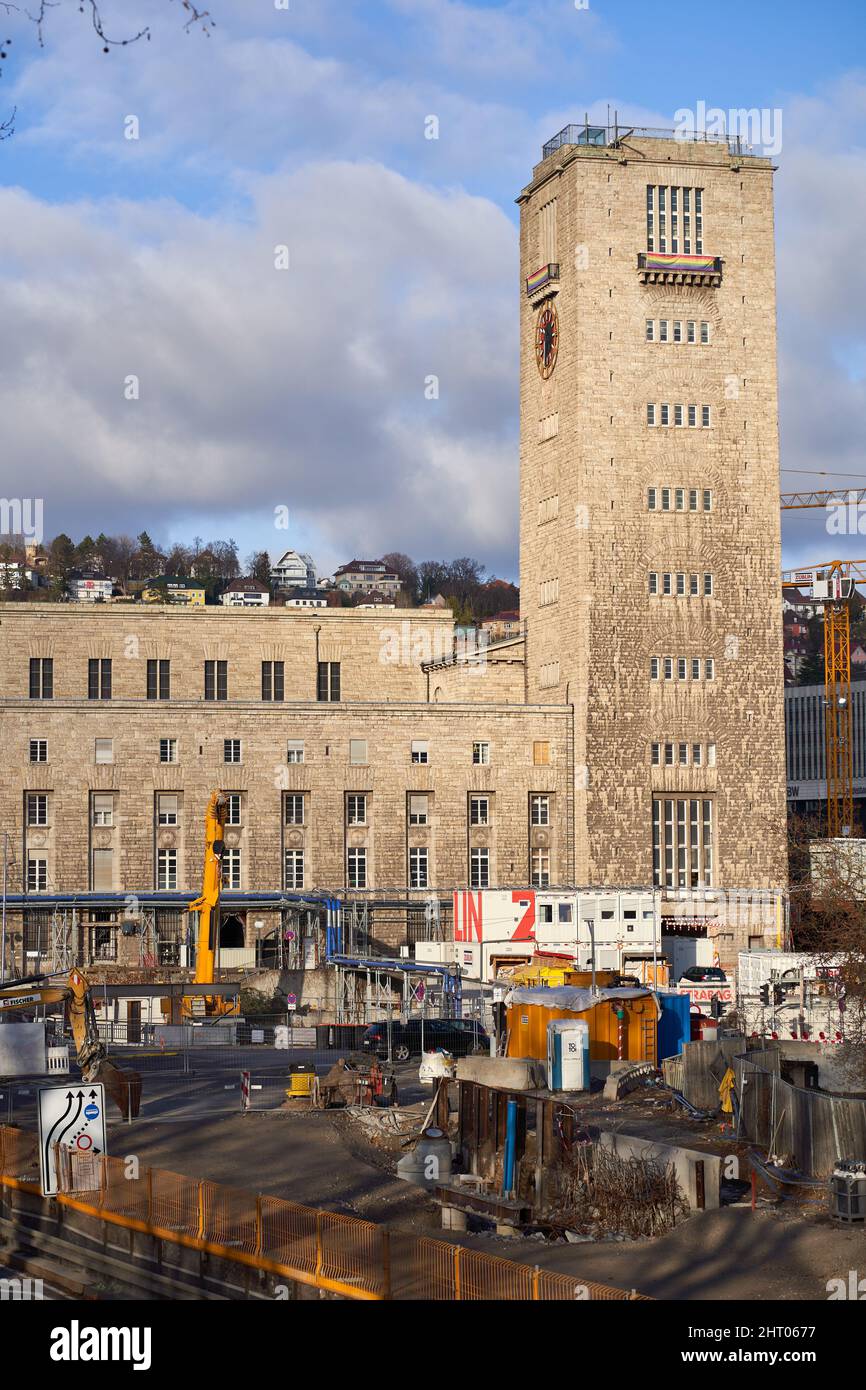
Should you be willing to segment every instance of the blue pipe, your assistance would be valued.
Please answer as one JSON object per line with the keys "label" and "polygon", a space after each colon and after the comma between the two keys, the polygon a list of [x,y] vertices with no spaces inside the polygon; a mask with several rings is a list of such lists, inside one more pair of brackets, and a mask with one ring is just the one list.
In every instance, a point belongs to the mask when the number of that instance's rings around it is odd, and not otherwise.
{"label": "blue pipe", "polygon": [[503,1174],[502,1197],[507,1198],[513,1194],[515,1165],[517,1120],[517,1103],[516,1099],[509,1098],[507,1105],[506,1134]]}

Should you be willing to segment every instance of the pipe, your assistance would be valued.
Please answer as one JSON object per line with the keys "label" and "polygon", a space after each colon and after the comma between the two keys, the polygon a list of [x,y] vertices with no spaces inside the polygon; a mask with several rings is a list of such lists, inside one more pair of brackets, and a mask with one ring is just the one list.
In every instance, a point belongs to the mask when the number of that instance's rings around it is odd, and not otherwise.
{"label": "pipe", "polygon": [[504,1158],[502,1196],[506,1198],[512,1196],[514,1184],[517,1119],[517,1099],[509,1098],[507,1105],[506,1130],[506,1140]]}

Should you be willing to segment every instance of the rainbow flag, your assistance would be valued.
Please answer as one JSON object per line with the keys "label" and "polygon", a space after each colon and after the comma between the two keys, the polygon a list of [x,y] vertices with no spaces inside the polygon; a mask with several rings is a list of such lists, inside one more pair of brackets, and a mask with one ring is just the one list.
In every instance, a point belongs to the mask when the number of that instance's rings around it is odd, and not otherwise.
{"label": "rainbow flag", "polygon": [[716,270],[716,258],[711,256],[688,254],[647,252],[644,257],[642,268],[649,270],[668,270],[688,272],[692,271],[712,273]]}
{"label": "rainbow flag", "polygon": [[526,289],[528,296],[542,288],[550,281],[559,278],[558,273],[559,266],[545,265],[526,278]]}

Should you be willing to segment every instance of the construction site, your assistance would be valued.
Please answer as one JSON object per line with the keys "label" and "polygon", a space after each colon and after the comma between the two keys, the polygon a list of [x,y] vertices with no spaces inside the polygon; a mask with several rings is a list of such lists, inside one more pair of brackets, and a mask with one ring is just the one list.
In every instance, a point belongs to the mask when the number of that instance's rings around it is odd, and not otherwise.
{"label": "construction site", "polygon": [[[520,196],[520,632],[466,654],[448,611],[412,609],[406,660],[381,659],[395,615],[366,608],[194,609],[0,603],[0,707],[7,753],[0,775],[5,838],[0,979],[0,1263],[61,1299],[599,1300],[823,1300],[839,1270],[856,1270],[866,1228],[866,1079],[858,955],[849,938],[803,941],[801,926],[843,861],[848,909],[866,900],[853,798],[849,606],[862,565],[841,559],[781,572],[781,513],[825,506],[836,493],[780,494],[776,386],[772,161],[738,142],[583,122],[551,137]],[[789,876],[781,622],[781,592],[791,583],[822,609],[825,646],[823,819],[807,879]]]}

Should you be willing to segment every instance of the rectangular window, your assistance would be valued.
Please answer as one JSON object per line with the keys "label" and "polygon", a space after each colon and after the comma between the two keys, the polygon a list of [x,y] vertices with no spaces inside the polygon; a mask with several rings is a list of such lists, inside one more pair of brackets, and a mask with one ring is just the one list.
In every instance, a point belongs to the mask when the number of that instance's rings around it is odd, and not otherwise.
{"label": "rectangular window", "polygon": [[696,575],[690,575],[689,580],[689,590],[690,596],[698,596],[699,592],[699,577]]}
{"label": "rectangular window", "polygon": [[27,826],[46,826],[48,822],[48,798],[46,794],[36,794],[32,793],[27,795]]}
{"label": "rectangular window", "polygon": [[27,892],[45,892],[47,888],[47,856],[40,854],[29,854],[27,861]]}
{"label": "rectangular window", "polygon": [[688,344],[694,344],[696,341],[696,323],[692,320],[688,320],[686,326],[686,335]]}
{"label": "rectangular window", "polygon": [[[113,851],[109,848],[95,848],[92,852],[92,891],[97,892],[106,892],[113,890]],[[113,933],[104,933],[109,939],[98,945],[98,951],[107,951],[107,958],[115,958],[111,940]],[[103,933],[95,932],[94,936],[98,939]]]}
{"label": "rectangular window", "polygon": [[489,765],[490,761],[490,742],[482,741],[480,742],[474,742],[472,748],[472,761],[474,765]]}
{"label": "rectangular window", "polygon": [[712,801],[695,798],[656,798],[653,802],[653,821],[652,825],[654,880],[656,886],[679,888],[712,886],[712,854],[713,844]]}
{"label": "rectangular window", "polygon": [[673,339],[674,343],[680,343],[683,341],[682,328],[682,321],[673,321]]}
{"label": "rectangular window", "polygon": [[408,799],[408,821],[410,825],[421,826],[428,824],[428,795],[422,794],[410,793]]}
{"label": "rectangular window", "polygon": [[170,661],[166,659],[148,659],[146,676],[147,682],[147,688],[146,692],[148,700],[170,700]]}
{"label": "rectangular window", "polygon": [[300,890],[304,888],[304,850],[285,850],[285,876],[284,887],[288,890]]}
{"label": "rectangular window", "polygon": [[347,824],[351,826],[365,826],[367,822],[367,794],[348,794],[346,800],[346,814]]}
{"label": "rectangular window", "polygon": [[367,853],[366,848],[349,848],[347,854],[347,882],[349,888],[362,889],[367,888]]}
{"label": "rectangular window", "polygon": [[550,855],[548,850],[533,849],[531,853],[531,882],[533,887],[544,888],[550,885]]}
{"label": "rectangular window", "polygon": [[661,510],[668,513],[671,509],[671,488],[661,488]]}
{"label": "rectangular window", "polygon": [[653,342],[655,337],[654,324],[654,320],[650,319],[646,319],[646,341]]}
{"label": "rectangular window", "polygon": [[241,889],[241,848],[224,849],[222,865],[223,884],[227,889],[236,891]]}
{"label": "rectangular window", "polygon": [[695,513],[698,509],[698,489],[689,489],[689,510]]}
{"label": "rectangular window", "polygon": [[29,742],[29,761],[32,763],[43,763],[47,762],[47,740],[41,739],[31,739]]}
{"label": "rectangular window", "polygon": [[709,489],[703,489],[703,510],[709,513],[712,509],[712,491]]}
{"label": "rectangular window", "polygon": [[686,588],[686,577],[684,573],[676,573],[676,596],[685,596]]}
{"label": "rectangular window", "polygon": [[113,826],[113,805],[114,799],[112,793],[94,793],[92,799],[92,825],[97,826]]}
{"label": "rectangular window", "polygon": [[700,659],[694,657],[691,661],[691,679],[696,680],[700,680],[701,670],[701,666]]}
{"label": "rectangular window", "polygon": [[157,891],[175,891],[177,887],[177,850],[173,849],[157,850]]}
{"label": "rectangular window", "polygon": [[692,745],[692,762],[695,767],[700,767],[702,764],[702,746],[699,742]]}
{"label": "rectangular window", "polygon": [[303,825],[305,821],[305,798],[303,794],[292,794],[285,795],[285,824],[290,825]]}
{"label": "rectangular window", "polygon": [[656,423],[656,409],[655,404],[647,402],[646,411],[647,426],[654,426]]}
{"label": "rectangular window", "polygon": [[660,408],[660,424],[663,426],[668,426],[670,422],[670,407],[668,403],[661,403]]}
{"label": "rectangular window", "polygon": [[165,793],[157,793],[157,823],[161,826],[177,826],[179,813],[179,794]]}
{"label": "rectangular window", "polygon": [[659,320],[659,341],[664,343],[668,341],[668,320]]}
{"label": "rectangular window", "polygon": [[107,700],[111,698],[112,680],[112,664],[111,659],[90,658],[88,662],[88,700]]}
{"label": "rectangular window", "polygon": [[485,826],[489,824],[489,797],[473,795],[470,798],[470,825],[483,825]]}
{"label": "rectangular window", "polygon": [[284,661],[262,661],[261,666],[261,690],[263,702],[284,701]]}
{"label": "rectangular window", "polygon": [[684,424],[683,404],[675,404],[674,409],[674,422],[675,426],[680,427]]}
{"label": "rectangular window", "polygon": [[649,591],[650,595],[658,595],[658,574],[654,572],[649,574]]}
{"label": "rectangular window", "polygon": [[707,745],[707,765],[713,768],[716,764],[716,746],[714,742]]}
{"label": "rectangular window", "polygon": [[227,701],[227,660],[210,660],[205,662],[205,678],[204,697],[206,701]]}
{"label": "rectangular window", "polygon": [[703,590],[704,596],[712,596],[713,592],[713,578],[712,573],[705,573],[703,577]]}
{"label": "rectangular window", "polygon": [[413,741],[411,745],[411,760],[413,764],[427,764],[429,761],[429,750],[427,742]]}
{"label": "rectangular window", "polygon": [[29,695],[31,699],[53,699],[53,658],[31,658],[29,665]]}
{"label": "rectangular window", "polygon": [[685,507],[685,491],[682,487],[675,490],[675,510],[678,512],[684,511]]}
{"label": "rectangular window", "polygon": [[304,763],[304,742],[297,740],[289,740],[287,746],[287,763]]}
{"label": "rectangular window", "polygon": [[319,661],[317,671],[317,701],[322,702],[339,702],[341,698],[341,666],[340,662]]}
{"label": "rectangular window", "polygon": [[689,750],[687,742],[680,742],[678,745],[678,762],[680,766],[687,766],[689,759]]}
{"label": "rectangular window", "polygon": [[665,766],[672,766],[674,762],[674,745],[670,742],[666,742],[664,746],[664,760]]}
{"label": "rectangular window", "polygon": [[660,766],[661,750],[661,745],[658,741],[651,744],[651,766]]}
{"label": "rectangular window", "polygon": [[241,794],[237,793],[227,794],[226,807],[226,815],[225,824],[228,826],[240,826],[242,822],[241,811],[242,801]]}
{"label": "rectangular window", "polygon": [[673,658],[668,656],[664,657],[664,677],[665,681],[673,679]]}
{"label": "rectangular window", "polygon": [[224,763],[240,764],[242,760],[241,753],[241,739],[228,738],[224,740]]}
{"label": "rectangular window", "polygon": [[177,747],[177,740],[173,738],[164,738],[160,740],[160,763],[176,763],[178,760]]}
{"label": "rectangular window", "polygon": [[548,765],[550,762],[550,746],[549,741],[533,741],[533,765]]}
{"label": "rectangular window", "polygon": [[654,486],[648,489],[647,499],[648,505],[648,510],[652,511],[657,509],[657,490]]}
{"label": "rectangular window", "polygon": [[368,764],[368,748],[366,739],[350,739],[349,744],[349,761],[351,765],[364,766]]}
{"label": "rectangular window", "polygon": [[710,325],[708,321],[701,321],[700,326],[700,340],[702,345],[707,345],[710,341]]}
{"label": "rectangular window", "polygon": [[536,826],[550,826],[550,796],[545,794],[531,794],[530,799],[530,824]]}
{"label": "rectangular window", "polygon": [[695,404],[688,404],[688,423],[689,427],[696,427],[697,421],[697,408]]}
{"label": "rectangular window", "polygon": [[711,426],[711,406],[704,404],[701,408],[701,424],[703,428],[707,428]]}
{"label": "rectangular window", "polygon": [[413,889],[424,889],[428,887],[428,849],[424,847],[411,847],[409,851],[409,887]]}
{"label": "rectangular window", "polygon": [[714,667],[714,658],[705,659],[705,679],[709,681],[714,679],[715,672]]}
{"label": "rectangular window", "polygon": [[662,575],[662,591],[663,595],[668,596],[672,593],[672,576],[669,572]]}
{"label": "rectangular window", "polygon": [[113,764],[113,739],[109,738],[99,738],[95,740],[95,763],[99,765]]}
{"label": "rectangular window", "polygon": [[489,887],[489,849],[485,847],[475,847],[470,850],[470,888],[484,888]]}
{"label": "rectangular window", "polygon": [[660,659],[655,656],[650,659],[650,674],[652,680],[658,680],[660,677]]}

